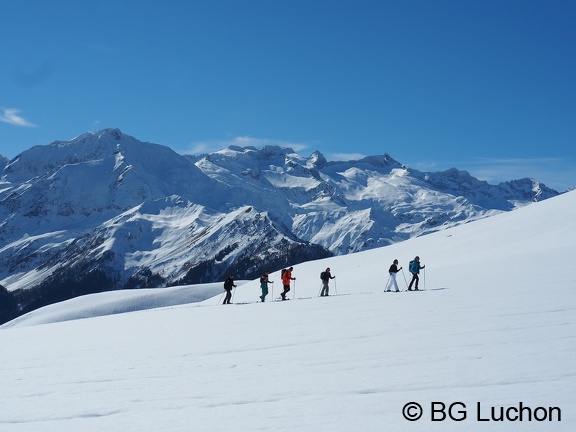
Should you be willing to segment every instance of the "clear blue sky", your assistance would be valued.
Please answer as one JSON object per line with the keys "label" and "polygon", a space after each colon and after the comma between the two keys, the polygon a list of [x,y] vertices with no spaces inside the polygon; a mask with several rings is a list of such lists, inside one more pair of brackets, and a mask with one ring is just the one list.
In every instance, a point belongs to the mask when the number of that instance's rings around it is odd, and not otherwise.
{"label": "clear blue sky", "polygon": [[421,170],[437,171],[455,166],[491,182],[532,176],[559,190],[576,185],[576,1],[572,0],[224,0],[0,1],[0,154],[10,158],[34,145],[70,139],[87,131],[115,127],[141,140],[167,145],[181,153],[202,153],[235,144],[261,146],[268,143],[290,146],[305,156],[318,149],[332,160],[387,152],[402,163]]}

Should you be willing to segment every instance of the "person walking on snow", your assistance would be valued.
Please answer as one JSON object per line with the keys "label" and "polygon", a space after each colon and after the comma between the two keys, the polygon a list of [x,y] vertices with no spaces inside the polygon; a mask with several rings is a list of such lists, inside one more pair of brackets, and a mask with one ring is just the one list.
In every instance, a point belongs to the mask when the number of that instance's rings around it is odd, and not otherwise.
{"label": "person walking on snow", "polygon": [[265,297],[267,296],[268,292],[268,283],[272,283],[274,282],[269,280],[269,273],[267,270],[261,277],[260,279],[262,294],[260,297],[262,302],[265,302]]}
{"label": "person walking on snow", "polygon": [[223,304],[230,304],[231,299],[232,295],[232,288],[237,286],[234,283],[234,276],[232,273],[226,280],[224,283],[224,288],[226,292],[226,296],[224,300]]}
{"label": "person walking on snow", "polygon": [[282,277],[283,287],[283,291],[281,294],[282,300],[286,300],[286,295],[290,290],[290,281],[292,280],[296,280],[296,278],[292,277],[292,273],[293,267],[290,267],[290,268],[283,272]]}
{"label": "person walking on snow", "polygon": [[330,268],[328,268],[321,274],[322,284],[322,288],[320,296],[328,296],[329,294],[329,281],[330,279],[334,279],[336,277],[331,275]]}
{"label": "person walking on snow", "polygon": [[399,292],[399,290],[396,279],[396,272],[397,274],[403,268],[401,266],[398,270],[398,260],[394,258],[393,264],[390,266],[389,271],[390,276],[388,286],[386,287],[386,291],[389,292],[391,291],[392,285],[395,287],[395,292]]}
{"label": "person walking on snow", "polygon": [[409,266],[409,270],[412,274],[413,276],[408,288],[408,291],[412,291],[412,286],[415,281],[415,290],[420,290],[418,289],[419,277],[419,273],[420,269],[424,269],[425,267],[426,266],[420,264],[420,260],[419,256],[416,256],[413,261],[410,262]]}

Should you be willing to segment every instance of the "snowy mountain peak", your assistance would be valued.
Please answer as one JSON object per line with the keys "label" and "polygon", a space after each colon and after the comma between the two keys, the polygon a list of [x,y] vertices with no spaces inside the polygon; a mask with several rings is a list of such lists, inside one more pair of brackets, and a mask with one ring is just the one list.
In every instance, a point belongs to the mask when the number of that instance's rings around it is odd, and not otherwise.
{"label": "snowy mountain peak", "polygon": [[309,159],[310,163],[314,166],[320,169],[325,167],[328,163],[326,159],[323,154],[318,151],[314,151],[316,152],[313,152]]}
{"label": "snowy mountain peak", "polygon": [[386,153],[352,161],[329,162],[319,151],[305,158],[289,148],[270,146],[260,148],[235,146],[200,157],[182,156],[165,146],[140,141],[115,129],[87,133],[68,141],[57,141],[45,146],[36,146],[20,154],[5,166],[0,194],[0,283],[16,295],[23,311],[51,301],[75,296],[96,289],[156,287],[218,280],[231,271],[243,277],[254,277],[265,266],[271,269],[333,255],[343,255],[387,245],[520,207],[559,194],[528,178],[493,186],[456,169],[438,173],[425,173],[406,168]]}
{"label": "snowy mountain peak", "polygon": [[351,160],[351,164],[352,163],[362,164],[363,163],[372,165],[379,168],[400,168],[403,166],[399,162],[393,159],[389,154],[385,153],[382,155],[368,156],[356,162]]}
{"label": "snowy mountain peak", "polygon": [[111,141],[120,141],[124,139],[132,139],[134,138],[123,134],[120,129],[116,128],[108,128],[98,131],[90,131],[76,137],[70,140],[64,141],[57,140],[51,143],[50,145],[58,147],[63,147],[73,145],[78,145],[79,143],[83,143],[87,141],[100,141],[104,142]]}
{"label": "snowy mountain peak", "polygon": [[558,193],[537,180],[529,178],[522,178],[524,179],[513,180],[501,183],[499,185],[507,191],[507,197],[512,200],[519,196],[524,200],[534,202],[549,198]]}
{"label": "snowy mountain peak", "polygon": [[117,129],[106,129],[98,132],[89,132],[67,141],[55,141],[48,145],[36,146],[21,153],[7,164],[4,171],[9,181],[21,181],[46,174],[50,174],[64,166],[100,160],[112,155],[117,151],[119,143],[133,143],[138,142],[134,138],[123,134]]}

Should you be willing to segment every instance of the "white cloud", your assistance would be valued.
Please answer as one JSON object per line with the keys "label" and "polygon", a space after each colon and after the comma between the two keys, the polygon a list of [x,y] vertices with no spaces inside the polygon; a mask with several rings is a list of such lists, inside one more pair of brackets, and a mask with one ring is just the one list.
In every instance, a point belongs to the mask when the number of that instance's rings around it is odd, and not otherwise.
{"label": "white cloud", "polygon": [[11,108],[3,108],[2,111],[4,111],[0,115],[0,122],[2,122],[18,126],[27,127],[36,127],[36,125],[30,122],[19,115],[21,111],[17,109]]}
{"label": "white cloud", "polygon": [[365,158],[366,156],[365,154],[357,153],[330,153],[326,156],[328,160],[346,161],[359,160]]}

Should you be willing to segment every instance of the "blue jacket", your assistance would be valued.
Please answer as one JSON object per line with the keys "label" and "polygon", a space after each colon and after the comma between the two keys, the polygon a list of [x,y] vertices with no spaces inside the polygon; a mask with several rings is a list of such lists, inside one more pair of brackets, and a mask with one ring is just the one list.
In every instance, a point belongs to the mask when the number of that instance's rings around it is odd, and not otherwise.
{"label": "blue jacket", "polygon": [[419,270],[424,268],[418,261],[414,260],[410,262],[409,271],[414,274],[414,273],[419,274]]}

